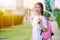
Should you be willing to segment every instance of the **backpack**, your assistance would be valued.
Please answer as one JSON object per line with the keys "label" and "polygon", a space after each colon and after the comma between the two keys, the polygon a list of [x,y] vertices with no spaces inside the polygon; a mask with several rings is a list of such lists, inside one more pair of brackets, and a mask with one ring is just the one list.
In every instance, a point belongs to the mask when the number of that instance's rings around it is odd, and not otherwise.
{"label": "backpack", "polygon": [[49,40],[47,39],[51,38],[52,29],[51,28],[51,24],[47,19],[47,25],[48,27],[46,32],[42,32],[42,35],[44,39]]}

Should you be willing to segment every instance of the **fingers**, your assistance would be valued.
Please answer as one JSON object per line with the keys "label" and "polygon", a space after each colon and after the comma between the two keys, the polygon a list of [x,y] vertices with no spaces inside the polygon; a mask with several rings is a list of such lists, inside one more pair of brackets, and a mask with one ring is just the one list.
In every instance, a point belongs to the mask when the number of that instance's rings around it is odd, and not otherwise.
{"label": "fingers", "polygon": [[40,22],[40,18],[38,18],[37,21]]}

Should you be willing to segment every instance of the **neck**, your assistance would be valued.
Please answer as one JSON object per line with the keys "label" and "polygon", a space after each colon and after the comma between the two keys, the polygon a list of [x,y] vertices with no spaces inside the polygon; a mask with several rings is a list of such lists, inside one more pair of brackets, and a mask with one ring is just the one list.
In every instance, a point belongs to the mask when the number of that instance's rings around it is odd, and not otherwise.
{"label": "neck", "polygon": [[42,16],[41,13],[38,13],[37,16]]}

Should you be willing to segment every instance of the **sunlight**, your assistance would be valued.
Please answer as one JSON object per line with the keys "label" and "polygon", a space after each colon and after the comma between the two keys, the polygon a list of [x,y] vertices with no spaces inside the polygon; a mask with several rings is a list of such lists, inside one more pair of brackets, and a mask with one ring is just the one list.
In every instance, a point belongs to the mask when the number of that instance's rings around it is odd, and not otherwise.
{"label": "sunlight", "polygon": [[5,6],[6,7],[11,6],[15,6],[15,1],[17,0],[0,0],[0,6]]}
{"label": "sunlight", "polygon": [[13,14],[20,14],[21,12],[15,9],[17,8],[15,7],[19,6],[20,8],[20,5],[23,6],[21,5],[23,1],[21,0],[0,0],[0,8],[3,12],[7,9],[10,10],[16,10]]}
{"label": "sunlight", "polygon": [[33,8],[35,3],[38,2],[42,2],[44,5],[44,0],[24,0],[24,7],[32,9]]}

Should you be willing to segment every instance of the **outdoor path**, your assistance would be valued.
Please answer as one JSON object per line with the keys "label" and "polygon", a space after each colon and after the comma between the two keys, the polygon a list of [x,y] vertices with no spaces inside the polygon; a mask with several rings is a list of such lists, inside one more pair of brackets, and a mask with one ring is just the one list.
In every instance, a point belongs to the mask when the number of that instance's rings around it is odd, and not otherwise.
{"label": "outdoor path", "polygon": [[51,22],[53,33],[54,31],[54,37],[53,35],[52,40],[60,40],[60,30],[58,29],[57,22]]}

